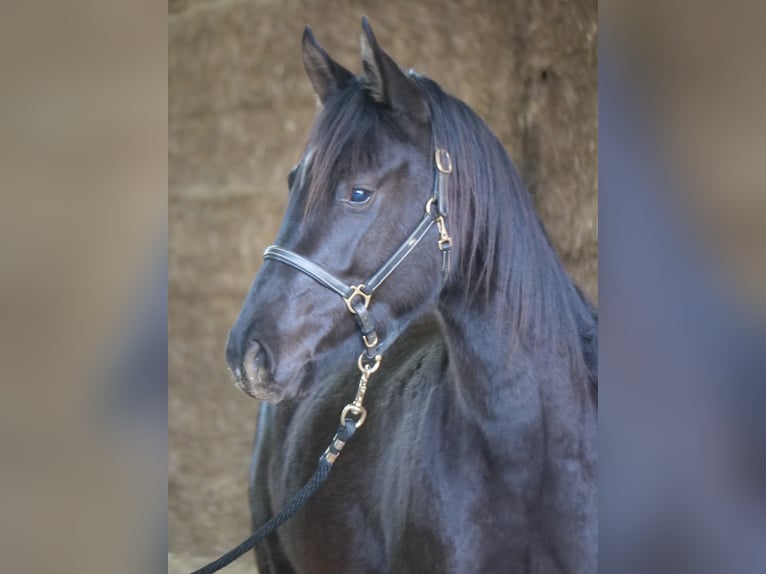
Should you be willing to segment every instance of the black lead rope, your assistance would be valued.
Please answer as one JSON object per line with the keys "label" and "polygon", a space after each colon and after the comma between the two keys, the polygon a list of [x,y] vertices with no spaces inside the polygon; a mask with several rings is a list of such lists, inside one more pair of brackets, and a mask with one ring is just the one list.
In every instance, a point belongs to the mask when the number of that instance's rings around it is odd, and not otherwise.
{"label": "black lead rope", "polygon": [[348,285],[320,266],[298,254],[274,245],[267,248],[264,254],[265,259],[285,264],[307,275],[342,298],[360,330],[365,349],[358,358],[358,367],[361,374],[356,395],[353,401],[345,406],[340,416],[340,425],[332,441],[320,458],[314,474],[285,507],[242,543],[216,560],[190,574],[212,574],[225,567],[251,549],[302,509],[328,476],[336,459],[347,442],[364,422],[367,415],[363,402],[370,376],[379,368],[387,342],[380,341],[368,309],[374,292],[416,247],[435,223],[439,234],[437,244],[442,256],[442,284],[449,273],[452,241],[447,231],[445,219],[448,213],[447,182],[453,168],[449,152],[437,147],[434,153],[434,177],[433,192],[425,206],[425,213],[417,227],[375,274],[364,283],[357,285]]}
{"label": "black lead rope", "polygon": [[340,425],[331,443],[320,458],[314,473],[307,483],[302,487],[280,513],[269,520],[248,538],[236,547],[214,561],[195,571],[190,574],[212,574],[227,566],[244,554],[254,548],[256,544],[272,534],[276,529],[302,509],[308,501],[327,478],[339,453],[357,429],[355,420],[348,419],[344,424]]}

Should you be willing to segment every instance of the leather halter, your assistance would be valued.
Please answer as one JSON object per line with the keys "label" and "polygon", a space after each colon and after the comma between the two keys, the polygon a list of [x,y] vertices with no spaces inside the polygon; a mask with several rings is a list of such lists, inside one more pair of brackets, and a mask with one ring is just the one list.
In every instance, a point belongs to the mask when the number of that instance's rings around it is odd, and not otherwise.
{"label": "leather halter", "polygon": [[339,295],[344,301],[349,311],[353,315],[362,335],[365,351],[360,358],[360,369],[362,357],[379,362],[381,353],[392,341],[388,341],[385,345],[380,341],[368,309],[374,292],[406,258],[424,237],[435,222],[439,232],[438,247],[442,255],[442,283],[446,280],[450,267],[451,239],[447,231],[445,220],[448,213],[447,179],[453,169],[451,157],[445,149],[436,148],[434,155],[434,179],[432,195],[425,205],[425,214],[418,225],[399,247],[368,280],[357,285],[348,285],[319,265],[296,253],[275,245],[268,246],[264,253],[264,259],[281,262],[307,275],[323,286]]}

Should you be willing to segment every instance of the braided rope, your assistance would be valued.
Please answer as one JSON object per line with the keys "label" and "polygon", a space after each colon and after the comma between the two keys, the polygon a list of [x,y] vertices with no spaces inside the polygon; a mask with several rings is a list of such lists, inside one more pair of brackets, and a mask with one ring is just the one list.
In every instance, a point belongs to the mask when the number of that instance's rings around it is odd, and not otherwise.
{"label": "braided rope", "polygon": [[190,574],[212,574],[227,566],[253,548],[255,544],[261,541],[276,531],[276,529],[302,509],[328,476],[338,455],[357,428],[355,421],[350,418],[340,425],[329,446],[319,459],[318,465],[314,473],[308,481],[296,494],[280,513],[273,517],[243,542],[214,561],[195,571]]}

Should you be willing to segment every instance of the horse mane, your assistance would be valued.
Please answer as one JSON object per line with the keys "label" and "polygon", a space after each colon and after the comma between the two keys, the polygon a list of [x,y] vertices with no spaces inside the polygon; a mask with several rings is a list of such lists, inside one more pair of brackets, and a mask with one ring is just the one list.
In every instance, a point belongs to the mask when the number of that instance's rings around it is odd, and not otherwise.
{"label": "horse mane", "polygon": [[446,148],[452,156],[454,168],[450,185],[450,209],[449,222],[458,252],[458,280],[466,290],[466,302],[504,301],[507,307],[496,310],[495,317],[511,327],[508,334],[512,344],[522,344],[537,349],[545,347],[568,350],[581,361],[595,385],[597,378],[597,313],[566,272],[558,258],[517,169],[500,142],[484,122],[468,105],[445,92],[433,80],[411,73],[428,96],[431,106],[433,126],[439,140],[436,145]]}
{"label": "horse mane", "polygon": [[[460,285],[466,305],[505,302],[502,309],[493,309],[493,316],[501,322],[511,344],[571,354],[594,383],[597,379],[597,313],[562,267],[517,170],[501,143],[479,116],[466,104],[445,92],[435,81],[411,71],[409,75],[422,89],[430,104],[432,127],[438,140],[435,145],[449,150],[454,167],[449,183],[450,205],[448,225],[455,244],[453,285]],[[333,189],[339,178],[375,162],[376,147],[368,144],[377,140],[382,130],[405,135],[400,125],[373,100],[363,77],[355,77],[326,100],[309,137],[307,148],[313,151],[307,168],[312,174],[305,210],[327,197],[328,182]]]}

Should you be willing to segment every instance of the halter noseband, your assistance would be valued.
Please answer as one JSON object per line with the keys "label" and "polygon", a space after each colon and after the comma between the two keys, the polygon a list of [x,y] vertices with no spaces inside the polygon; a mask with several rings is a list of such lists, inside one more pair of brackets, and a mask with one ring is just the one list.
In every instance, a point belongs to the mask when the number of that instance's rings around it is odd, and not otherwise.
{"label": "halter noseband", "polygon": [[374,292],[406,258],[424,237],[433,224],[437,225],[439,236],[437,244],[442,256],[442,283],[449,273],[452,241],[447,231],[445,220],[448,213],[447,179],[453,169],[451,157],[445,149],[436,148],[434,155],[434,178],[433,191],[425,206],[425,214],[417,226],[398,248],[368,280],[357,285],[348,285],[319,265],[296,253],[275,245],[267,246],[263,259],[281,262],[305,274],[323,286],[339,295],[354,318],[361,333],[365,349],[359,357],[358,366],[362,374],[355,400],[344,408],[340,421],[344,424],[347,416],[350,412],[360,418],[355,422],[358,428],[364,421],[367,413],[362,404],[369,376],[378,369],[383,351],[388,345],[380,341],[368,309]]}

